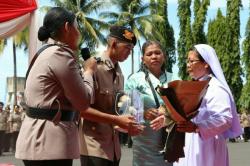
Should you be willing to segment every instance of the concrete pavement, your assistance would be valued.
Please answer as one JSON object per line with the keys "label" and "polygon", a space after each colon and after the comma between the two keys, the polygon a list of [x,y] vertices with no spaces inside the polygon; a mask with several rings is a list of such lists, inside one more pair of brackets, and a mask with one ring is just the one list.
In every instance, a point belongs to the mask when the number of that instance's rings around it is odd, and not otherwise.
{"label": "concrete pavement", "polygon": [[[241,142],[232,143],[228,143],[229,152],[230,162],[230,166],[250,166],[250,142],[245,142],[239,141]],[[3,153],[3,156],[0,156],[0,165],[1,166],[1,164],[6,163],[11,164],[15,166],[23,166],[23,164],[21,160],[17,160],[12,153]],[[122,147],[122,158],[120,164],[120,166],[131,166],[132,164],[132,149],[130,149],[126,147]],[[74,162],[73,166],[80,166],[80,161],[78,160],[74,160]]]}

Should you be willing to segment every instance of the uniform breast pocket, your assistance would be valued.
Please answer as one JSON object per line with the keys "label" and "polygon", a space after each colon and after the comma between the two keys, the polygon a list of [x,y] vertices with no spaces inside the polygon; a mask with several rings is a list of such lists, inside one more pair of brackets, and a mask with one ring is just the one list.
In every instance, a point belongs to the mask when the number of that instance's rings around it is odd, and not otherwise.
{"label": "uniform breast pocket", "polygon": [[102,110],[104,111],[102,112],[112,113],[113,103],[114,105],[114,101],[115,95],[114,97],[113,89],[107,88],[103,88],[101,89],[95,94],[96,98],[95,99],[95,103],[94,105]]}

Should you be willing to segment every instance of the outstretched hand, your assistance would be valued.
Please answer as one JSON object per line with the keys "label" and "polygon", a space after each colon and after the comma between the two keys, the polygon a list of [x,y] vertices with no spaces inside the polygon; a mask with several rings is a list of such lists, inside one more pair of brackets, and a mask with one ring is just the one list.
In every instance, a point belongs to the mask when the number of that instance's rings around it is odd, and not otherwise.
{"label": "outstretched hand", "polygon": [[147,120],[151,121],[158,117],[159,115],[158,110],[154,108],[151,108],[147,110],[144,112],[144,119]]}
{"label": "outstretched hand", "polygon": [[156,131],[160,129],[165,126],[165,121],[166,119],[164,114],[163,114],[159,116],[150,122],[150,127],[154,130]]}
{"label": "outstretched hand", "polygon": [[122,116],[117,116],[118,120],[117,118],[117,125],[123,129],[123,130],[127,131],[129,135],[133,136],[138,135],[142,133],[145,127],[145,126],[142,125],[135,122],[135,118],[133,116],[129,115],[120,115]]}

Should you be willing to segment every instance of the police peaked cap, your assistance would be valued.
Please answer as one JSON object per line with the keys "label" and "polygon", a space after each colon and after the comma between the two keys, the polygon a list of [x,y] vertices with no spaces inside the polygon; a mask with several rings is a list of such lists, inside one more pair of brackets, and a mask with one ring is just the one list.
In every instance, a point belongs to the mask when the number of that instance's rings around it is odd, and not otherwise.
{"label": "police peaked cap", "polygon": [[121,26],[111,26],[110,28],[110,32],[109,36],[116,38],[120,40],[128,43],[133,43],[131,44],[136,45],[136,38],[134,34],[131,29]]}

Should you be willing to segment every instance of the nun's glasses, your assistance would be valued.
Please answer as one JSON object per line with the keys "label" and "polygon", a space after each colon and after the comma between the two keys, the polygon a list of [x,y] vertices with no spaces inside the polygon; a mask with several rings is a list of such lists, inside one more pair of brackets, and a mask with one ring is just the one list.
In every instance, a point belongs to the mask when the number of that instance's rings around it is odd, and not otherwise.
{"label": "nun's glasses", "polygon": [[187,64],[191,64],[192,65],[202,60],[195,59],[197,60],[193,60],[187,59],[186,62]]}

